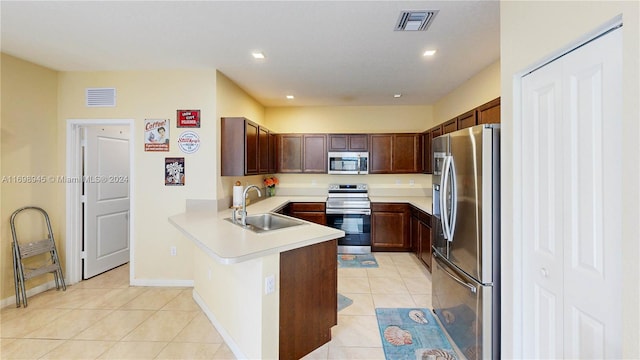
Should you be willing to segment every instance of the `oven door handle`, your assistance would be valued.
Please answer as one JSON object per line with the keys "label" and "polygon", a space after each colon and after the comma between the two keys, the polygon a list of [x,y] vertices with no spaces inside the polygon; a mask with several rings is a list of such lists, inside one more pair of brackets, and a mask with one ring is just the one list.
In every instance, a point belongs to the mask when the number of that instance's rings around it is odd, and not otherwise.
{"label": "oven door handle", "polygon": [[326,210],[326,214],[339,215],[345,214],[346,215],[371,215],[371,210],[369,209],[339,209],[327,208]]}

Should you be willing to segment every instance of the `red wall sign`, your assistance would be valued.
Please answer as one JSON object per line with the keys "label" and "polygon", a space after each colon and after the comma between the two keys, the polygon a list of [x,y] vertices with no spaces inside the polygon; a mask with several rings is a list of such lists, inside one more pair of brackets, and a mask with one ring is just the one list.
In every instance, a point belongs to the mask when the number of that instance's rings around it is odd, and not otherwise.
{"label": "red wall sign", "polygon": [[177,127],[180,128],[191,127],[200,128],[200,110],[177,110]]}

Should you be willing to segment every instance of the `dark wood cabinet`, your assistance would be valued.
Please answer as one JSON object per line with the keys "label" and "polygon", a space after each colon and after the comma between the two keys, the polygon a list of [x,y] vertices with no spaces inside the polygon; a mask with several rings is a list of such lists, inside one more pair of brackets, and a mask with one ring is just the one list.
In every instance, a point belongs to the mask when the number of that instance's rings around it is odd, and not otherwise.
{"label": "dark wood cabinet", "polygon": [[453,132],[457,130],[458,130],[458,122],[457,124],[458,119],[456,118],[455,118],[448,121],[443,124],[442,125],[443,134],[445,134]]}
{"label": "dark wood cabinet", "polygon": [[371,203],[371,227],[372,251],[410,251],[412,248],[410,233],[410,217],[411,219],[410,205],[398,203]]}
{"label": "dark wood cabinet", "polygon": [[432,163],[431,142],[431,131],[426,131],[422,133],[422,172],[426,174],[432,174],[432,168],[431,161]]}
{"label": "dark wood cabinet", "polygon": [[364,152],[368,151],[368,134],[328,134],[327,140],[328,146],[328,151],[337,151],[335,152],[345,151]]}
{"label": "dark wood cabinet", "polygon": [[302,172],[307,173],[327,173],[327,157],[326,134],[303,134],[303,167]]}
{"label": "dark wood cabinet", "polygon": [[431,138],[433,139],[439,136],[443,135],[443,124],[440,124],[430,129],[431,134]]}
{"label": "dark wood cabinet", "polygon": [[476,109],[469,111],[457,117],[458,130],[470,127],[477,125],[476,114]]}
{"label": "dark wood cabinet", "polygon": [[373,134],[369,135],[369,146],[370,150],[369,169],[369,174],[384,173],[416,173],[421,172],[422,155],[421,151],[421,134],[409,133],[405,134],[399,133],[397,134]]}
{"label": "dark wood cabinet", "polygon": [[326,173],[327,163],[326,134],[278,134],[277,149],[278,158],[277,167],[277,172],[286,173]]}
{"label": "dark wood cabinet", "polygon": [[277,135],[274,133],[269,133],[269,173],[275,173],[277,170]]}
{"label": "dark wood cabinet", "polygon": [[500,98],[497,98],[485,104],[484,104],[477,108],[477,123],[480,124],[496,123],[500,123]]}
{"label": "dark wood cabinet", "polygon": [[429,271],[431,271],[431,256],[432,250],[431,219],[430,215],[412,206],[411,211],[411,239],[413,248],[412,249],[417,257],[423,262]]}
{"label": "dark wood cabinet", "polygon": [[221,120],[221,176],[236,176],[255,175],[269,172],[269,160],[272,155],[271,149],[269,145],[269,139],[270,133],[268,129],[257,124],[245,118],[239,117],[223,117]]}
{"label": "dark wood cabinet", "polygon": [[337,325],[337,240],[332,240],[280,253],[280,260],[279,353],[279,359],[299,359],[331,340],[331,327]]}
{"label": "dark wood cabinet", "polygon": [[287,209],[287,215],[298,218],[318,224],[323,225],[327,224],[326,218],[325,207],[326,204],[323,202],[321,203],[290,203]]}

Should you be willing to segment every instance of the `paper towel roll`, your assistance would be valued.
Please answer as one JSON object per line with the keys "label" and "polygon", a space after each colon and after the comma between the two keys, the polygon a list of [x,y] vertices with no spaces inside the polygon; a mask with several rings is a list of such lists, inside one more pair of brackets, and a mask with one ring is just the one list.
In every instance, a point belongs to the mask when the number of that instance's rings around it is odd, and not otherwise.
{"label": "paper towel roll", "polygon": [[236,207],[241,207],[242,205],[243,186],[233,186],[233,206]]}

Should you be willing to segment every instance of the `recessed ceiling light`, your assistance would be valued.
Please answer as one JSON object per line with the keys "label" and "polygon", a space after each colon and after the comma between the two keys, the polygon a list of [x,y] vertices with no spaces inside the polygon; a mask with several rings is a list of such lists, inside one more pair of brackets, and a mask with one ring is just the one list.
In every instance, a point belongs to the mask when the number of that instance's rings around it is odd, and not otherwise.
{"label": "recessed ceiling light", "polygon": [[394,98],[399,98],[403,95],[400,93],[396,93],[398,94],[394,94]]}
{"label": "recessed ceiling light", "polygon": [[253,52],[252,55],[255,59],[264,59],[265,57],[265,55],[261,52]]}
{"label": "recessed ceiling light", "polygon": [[292,95],[286,95],[286,98],[290,100],[294,99],[294,96]]}
{"label": "recessed ceiling light", "polygon": [[436,50],[428,50],[423,53],[423,56],[433,56],[436,52]]}

